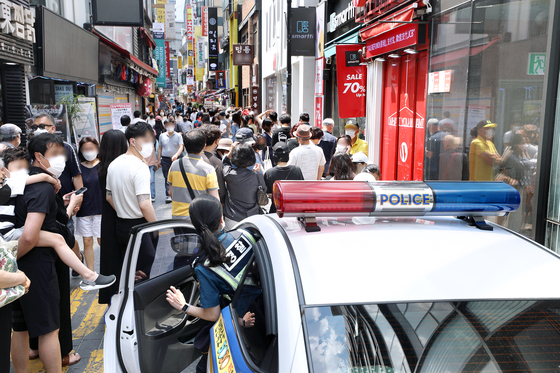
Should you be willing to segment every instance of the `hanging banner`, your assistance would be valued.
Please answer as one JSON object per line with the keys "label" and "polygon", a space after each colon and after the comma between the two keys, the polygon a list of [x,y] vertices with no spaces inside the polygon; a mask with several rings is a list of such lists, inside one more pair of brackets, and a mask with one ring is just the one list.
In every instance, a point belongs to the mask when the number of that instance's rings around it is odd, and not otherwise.
{"label": "hanging banner", "polygon": [[163,23],[154,23],[153,26],[153,35],[154,39],[164,39],[165,37],[165,24]]}
{"label": "hanging banner", "polygon": [[165,77],[169,77],[171,76],[171,72],[170,55],[170,48],[169,41],[165,41]]}
{"label": "hanging banner", "polygon": [[195,68],[195,80],[198,81],[202,82],[204,79],[205,69],[203,68]]}
{"label": "hanging banner", "polygon": [[164,39],[155,39],[156,45],[154,52],[155,59],[158,66],[158,70],[159,74],[156,80],[157,87],[165,87],[165,80],[167,68],[166,67],[165,43]]}
{"label": "hanging banner", "polygon": [[217,34],[218,26],[218,21],[217,8],[213,7],[208,7],[208,55],[209,71],[216,71],[218,67],[218,52],[219,54],[218,45],[218,38]]}
{"label": "hanging banner", "polygon": [[361,66],[362,59],[359,50],[363,47],[359,44],[336,45],[337,78],[338,80],[338,86],[339,118],[365,117],[366,103],[366,77],[367,71],[366,66]]}
{"label": "hanging banner", "polygon": [[316,8],[316,42],[315,57],[316,59],[324,57],[324,46],[325,26],[326,26],[324,21],[325,17],[326,2],[321,2]]}
{"label": "hanging banner", "polygon": [[419,37],[419,30],[425,30],[425,26],[421,28],[418,24],[406,24],[391,30],[379,36],[370,39],[366,41],[366,58],[372,58],[384,54],[409,47],[424,42],[425,36]]}
{"label": "hanging banner", "polygon": [[111,117],[113,129],[117,130],[122,128],[120,120],[122,116],[127,115],[132,118],[132,103],[120,103],[116,104],[114,103],[110,105]]}
{"label": "hanging banner", "polygon": [[178,68],[180,71],[183,67],[183,58],[182,56],[178,56],[177,58]]}
{"label": "hanging banner", "polygon": [[323,96],[315,96],[315,124],[316,127],[322,127],[323,119]]}
{"label": "hanging banner", "polygon": [[186,7],[186,17],[187,15],[186,24],[186,32],[187,40],[190,41],[194,40],[194,36],[195,36],[194,32],[193,15],[193,11],[192,6],[188,5]]}
{"label": "hanging banner", "polygon": [[163,4],[153,4],[153,8],[155,9],[157,23],[160,23],[164,25],[164,31],[165,29],[165,5]]}
{"label": "hanging banner", "polygon": [[196,42],[196,67],[201,69],[205,67],[205,46],[206,42],[205,40],[206,38],[202,36],[198,36]]}
{"label": "hanging banner", "polygon": [[208,36],[208,8],[209,7],[206,6],[202,7],[201,25],[202,29],[202,36]]}
{"label": "hanging banner", "polygon": [[175,40],[175,3],[169,3],[165,4],[165,39],[170,40]]}
{"label": "hanging banner", "polygon": [[315,56],[315,40],[316,34],[315,30],[316,24],[316,11],[314,7],[299,7],[297,8],[292,8],[291,29],[290,27],[291,40],[290,44],[291,48],[292,56]]}
{"label": "hanging banner", "polygon": [[216,71],[216,89],[225,89],[226,87],[226,72],[224,71]]}
{"label": "hanging banner", "polygon": [[324,68],[324,57],[321,57],[316,59],[315,70],[315,95],[319,96],[324,94],[323,74]]}

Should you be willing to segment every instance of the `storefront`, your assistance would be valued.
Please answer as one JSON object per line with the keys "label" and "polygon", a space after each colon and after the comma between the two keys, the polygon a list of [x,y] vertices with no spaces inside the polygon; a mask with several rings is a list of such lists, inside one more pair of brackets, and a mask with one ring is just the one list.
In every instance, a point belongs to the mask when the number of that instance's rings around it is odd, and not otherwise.
{"label": "storefront", "polygon": [[35,34],[33,26],[35,22],[35,18],[30,10],[28,1],[18,1],[16,4],[9,1],[3,0],[4,3],[13,7],[14,11],[22,15],[21,22],[14,20],[10,23],[14,28],[13,34],[6,34],[4,28],[0,29],[0,125],[8,122],[20,126],[25,132],[25,106],[27,101],[26,94],[26,79],[25,74],[26,66],[34,65],[34,55],[33,46],[35,42]]}

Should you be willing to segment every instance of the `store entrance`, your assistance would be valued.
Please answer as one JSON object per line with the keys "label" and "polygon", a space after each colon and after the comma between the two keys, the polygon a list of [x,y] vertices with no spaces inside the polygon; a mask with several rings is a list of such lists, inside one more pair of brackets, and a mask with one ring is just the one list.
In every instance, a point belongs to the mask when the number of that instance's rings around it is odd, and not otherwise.
{"label": "store entrance", "polygon": [[428,68],[428,52],[424,51],[416,54],[390,54],[384,63],[383,71],[382,126],[381,131],[382,141],[380,151],[380,161],[382,180],[423,180],[423,172],[425,152],[424,140]]}

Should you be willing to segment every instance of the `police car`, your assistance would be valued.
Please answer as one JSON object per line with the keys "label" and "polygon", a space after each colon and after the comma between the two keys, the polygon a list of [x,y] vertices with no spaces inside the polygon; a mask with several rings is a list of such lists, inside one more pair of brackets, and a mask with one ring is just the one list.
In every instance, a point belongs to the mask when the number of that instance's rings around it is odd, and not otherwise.
{"label": "police car", "polygon": [[[210,332],[208,372],[342,372],[346,373],[523,372],[560,372],[560,258],[555,253],[499,225],[483,220],[482,216],[503,216],[519,207],[519,192],[504,183],[416,182],[346,182],[276,182],[274,194],[279,214],[254,216],[240,223],[238,228],[250,233],[253,253],[251,272],[258,277],[261,296],[250,305],[257,324],[244,328],[237,306],[246,286],[239,286]],[[189,262],[196,253],[198,238],[192,226],[181,220],[167,220],[135,227],[130,239],[119,290],[105,316],[104,372],[182,372],[201,355],[193,345],[194,338],[208,323],[174,310],[165,299],[166,290],[172,285],[182,290],[189,304],[197,304],[200,294]],[[156,250],[143,250],[148,239]]]}

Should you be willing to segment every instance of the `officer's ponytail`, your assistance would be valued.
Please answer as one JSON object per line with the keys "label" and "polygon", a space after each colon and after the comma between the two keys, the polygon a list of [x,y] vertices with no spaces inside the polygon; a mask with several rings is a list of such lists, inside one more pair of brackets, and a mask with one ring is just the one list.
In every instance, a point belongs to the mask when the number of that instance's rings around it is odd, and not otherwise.
{"label": "officer's ponytail", "polygon": [[222,217],[222,207],[220,201],[212,196],[203,195],[194,199],[190,205],[189,210],[189,214],[192,222],[197,231],[200,235],[202,239],[202,249],[205,253],[211,267],[217,266],[228,261],[225,255],[225,249],[215,236],[214,233],[220,229]]}

